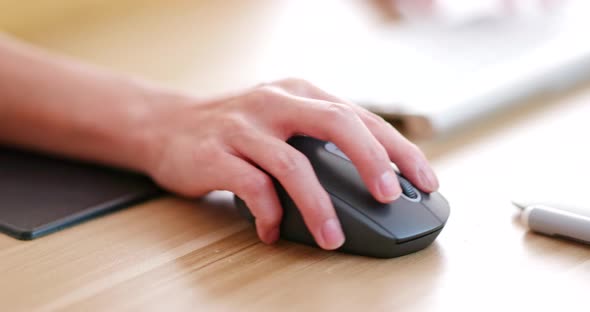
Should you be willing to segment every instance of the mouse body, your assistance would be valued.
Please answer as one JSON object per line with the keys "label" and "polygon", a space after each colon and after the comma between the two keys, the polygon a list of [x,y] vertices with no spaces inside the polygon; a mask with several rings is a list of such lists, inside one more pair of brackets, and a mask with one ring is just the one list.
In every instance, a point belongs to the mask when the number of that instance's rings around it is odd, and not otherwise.
{"label": "mouse body", "polygon": [[[428,194],[421,191],[398,173],[398,176],[403,193],[397,200],[387,204],[379,203],[369,192],[352,162],[332,143],[305,136],[297,136],[289,139],[288,143],[305,155],[310,161],[321,184],[329,194],[347,240],[337,251],[366,256],[384,258],[393,258],[418,251],[430,245],[437,237],[445,225],[450,213],[449,205],[445,198],[437,192]],[[313,237],[307,228],[299,211],[291,198],[277,180],[273,178],[279,199],[284,211],[280,228],[281,238],[318,247]],[[254,221],[253,217],[245,203],[236,195],[235,202],[240,214]]]}

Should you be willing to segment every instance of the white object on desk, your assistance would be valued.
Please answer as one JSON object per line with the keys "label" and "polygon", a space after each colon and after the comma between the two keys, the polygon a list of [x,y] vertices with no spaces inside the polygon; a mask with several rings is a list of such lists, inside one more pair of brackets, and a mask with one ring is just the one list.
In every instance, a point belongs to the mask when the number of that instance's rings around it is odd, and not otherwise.
{"label": "white object on desk", "polygon": [[522,210],[521,219],[525,226],[534,231],[548,235],[566,238],[585,243],[590,244],[590,216],[574,212],[565,208],[561,209],[554,206],[539,204],[528,205],[516,202],[512,203]]}
{"label": "white object on desk", "polygon": [[[584,39],[590,24],[587,13],[590,8],[590,1],[570,0],[554,10],[540,14],[522,14],[493,19],[485,19],[475,23],[445,23],[437,19],[416,21],[412,20],[389,24],[377,23],[372,15],[360,18],[358,7],[341,5],[342,9],[336,12],[332,8],[329,17],[330,22],[326,22],[328,8],[311,11],[304,1],[297,1],[278,18],[281,22],[273,27],[275,35],[270,37],[264,60],[257,68],[261,75],[260,80],[271,80],[286,76],[301,76],[332,93],[360,104],[390,120],[399,120],[407,134],[413,137],[428,138],[457,130],[482,118],[524,102],[528,98],[546,93],[559,92],[590,78],[590,41]],[[479,13],[463,11],[468,7],[481,7],[486,0],[468,6],[460,5],[441,13],[450,19],[464,21],[464,17]]]}

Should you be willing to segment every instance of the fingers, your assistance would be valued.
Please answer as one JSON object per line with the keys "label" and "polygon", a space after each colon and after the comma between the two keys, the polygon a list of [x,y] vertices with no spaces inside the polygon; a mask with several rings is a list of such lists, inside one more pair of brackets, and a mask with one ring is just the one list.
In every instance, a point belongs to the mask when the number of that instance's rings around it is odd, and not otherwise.
{"label": "fingers", "polygon": [[369,130],[349,105],[318,100],[302,98],[290,95],[284,95],[291,104],[282,106],[281,112],[275,118],[287,128],[289,134],[305,134],[316,138],[333,142],[348,156],[355,165],[367,187],[376,199],[384,203],[390,202],[398,198],[401,193],[401,189],[395,173],[391,166],[388,154],[382,145]]}
{"label": "fingers", "polygon": [[271,175],[277,178],[298,207],[308,228],[314,237],[319,246],[329,250],[338,248],[343,244],[345,239],[338,219],[331,202],[329,196],[319,182],[308,159],[298,151],[283,141],[271,136],[256,132],[248,132],[235,139],[231,144],[240,154],[259,165]]}
{"label": "fingers", "polygon": [[269,176],[246,161],[232,155],[226,154],[224,159],[219,162],[223,164],[223,170],[218,170],[216,176],[207,180],[215,185],[218,185],[217,189],[224,189],[232,192],[244,200],[256,220],[256,227],[258,235],[262,241],[269,244],[275,242],[279,237],[279,229],[282,216],[282,210],[272,181]]}
{"label": "fingers", "polygon": [[370,129],[375,136],[383,145],[387,151],[390,158],[398,167],[402,173],[418,187],[423,191],[428,193],[436,191],[439,187],[439,182],[434,172],[430,166],[425,156],[419,148],[408,140],[389,124],[381,118],[367,111],[360,107],[357,107],[359,116]]}
{"label": "fingers", "polygon": [[276,83],[296,95],[338,103],[342,103],[348,105],[354,110],[371,132],[387,151],[389,157],[398,167],[403,174],[414,183],[417,187],[426,192],[432,192],[437,190],[439,186],[438,180],[435,174],[421,150],[408,140],[387,122],[380,117],[359,106],[330,94],[311,84],[301,79],[285,79]]}

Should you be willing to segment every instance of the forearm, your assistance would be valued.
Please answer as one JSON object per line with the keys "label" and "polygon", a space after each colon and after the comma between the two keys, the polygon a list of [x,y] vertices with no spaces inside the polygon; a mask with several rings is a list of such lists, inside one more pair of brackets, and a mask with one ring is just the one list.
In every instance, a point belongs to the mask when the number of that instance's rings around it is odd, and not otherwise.
{"label": "forearm", "polygon": [[0,36],[0,144],[9,144],[118,166],[140,171],[146,170],[150,152],[146,145],[146,134],[140,125],[146,116],[172,102],[178,101],[181,97],[174,94],[132,79],[52,55],[29,46]]}

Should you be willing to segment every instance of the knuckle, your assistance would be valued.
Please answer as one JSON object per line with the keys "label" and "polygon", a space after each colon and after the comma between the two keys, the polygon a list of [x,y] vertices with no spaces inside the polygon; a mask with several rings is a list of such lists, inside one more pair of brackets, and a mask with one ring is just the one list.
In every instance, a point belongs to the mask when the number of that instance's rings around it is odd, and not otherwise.
{"label": "knuckle", "polygon": [[224,119],[223,124],[223,133],[231,137],[244,133],[249,127],[248,121],[245,117],[240,114],[227,114]]}
{"label": "knuckle", "polygon": [[270,84],[265,84],[258,87],[251,91],[250,96],[251,102],[256,103],[263,103],[265,104],[273,101],[280,97],[280,90],[276,87]]}
{"label": "knuckle", "polygon": [[308,81],[304,79],[297,77],[288,77],[279,81],[280,84],[285,84],[291,86],[311,86],[312,84]]}
{"label": "knuckle", "polygon": [[221,154],[218,148],[220,144],[218,141],[213,138],[204,138],[197,144],[192,144],[187,147],[190,158],[193,163],[198,164],[206,163],[212,159],[216,159]]}
{"label": "knuckle", "polygon": [[275,105],[284,102],[284,93],[279,87],[269,84],[265,84],[253,90],[249,95],[246,104],[249,109],[257,114],[262,112],[266,109],[271,105]]}
{"label": "knuckle", "polygon": [[295,77],[290,77],[278,81],[275,83],[290,93],[300,96],[306,97],[310,97],[311,94],[317,93],[318,88],[313,84],[307,80],[301,78]]}
{"label": "knuckle", "polygon": [[327,116],[329,119],[338,120],[348,120],[352,119],[355,115],[355,113],[352,108],[347,105],[338,103],[331,103],[327,106],[326,111]]}
{"label": "knuckle", "polygon": [[272,180],[266,175],[262,173],[252,173],[241,177],[239,188],[241,193],[243,197],[251,199],[256,199],[269,193],[272,188]]}
{"label": "knuckle", "polygon": [[304,219],[311,224],[316,224],[318,227],[325,219],[332,217],[335,213],[332,206],[330,197],[324,189],[320,189],[315,193],[308,195],[313,197],[312,204],[309,206],[301,206],[300,210]]}
{"label": "knuckle", "polygon": [[305,161],[307,161],[302,154],[295,152],[278,151],[274,156],[273,163],[277,175],[283,177],[289,176],[298,169],[305,165]]}
{"label": "knuckle", "polygon": [[368,113],[367,115],[366,113],[366,121],[365,121],[368,127],[373,128],[388,127],[388,129],[391,125],[391,124],[385,121],[382,117],[372,113]]}
{"label": "knuckle", "polygon": [[376,144],[376,145],[369,149],[371,156],[374,161],[389,161],[389,158],[385,148],[380,144]]}

